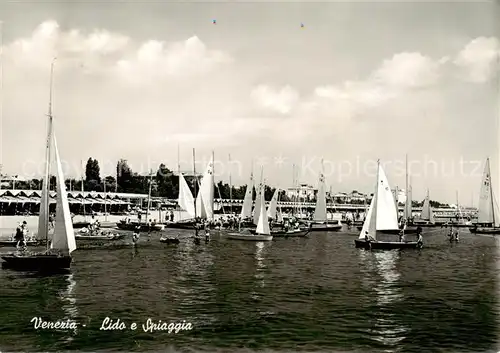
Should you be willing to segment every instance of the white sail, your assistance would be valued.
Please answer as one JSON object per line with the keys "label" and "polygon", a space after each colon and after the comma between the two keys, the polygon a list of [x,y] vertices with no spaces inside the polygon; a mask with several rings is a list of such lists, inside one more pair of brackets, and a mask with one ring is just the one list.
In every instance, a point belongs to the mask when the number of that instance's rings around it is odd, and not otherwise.
{"label": "white sail", "polygon": [[394,201],[393,195],[384,170],[382,166],[379,163],[378,172],[378,184],[376,196],[377,198],[376,211],[377,209],[376,230],[395,230],[399,229],[398,224],[398,213]]}
{"label": "white sail", "polygon": [[37,240],[44,240],[48,239],[49,215],[49,205],[50,199],[49,194],[50,178],[51,152],[53,129],[52,123],[52,119],[53,118],[49,117],[48,122],[48,130],[46,144],[45,168],[44,173],[42,180],[42,188],[40,204],[40,208],[38,220],[38,227]]}
{"label": "white sail", "polygon": [[273,219],[274,220],[276,218],[277,214],[277,205],[278,201],[279,189],[276,189],[270,202],[267,213],[268,217]]}
{"label": "white sail", "polygon": [[263,193],[263,185],[261,184],[260,183],[256,189],[256,197],[254,211],[253,218],[253,222],[254,224],[258,224],[259,214],[261,206],[261,204],[265,204],[265,200],[263,203],[262,191]]}
{"label": "white sail", "polygon": [[434,222],[434,216],[431,208],[430,205],[429,191],[427,191],[427,194],[425,199],[423,203],[420,219],[432,222]]}
{"label": "white sail", "polygon": [[196,206],[199,211],[200,209],[199,217],[209,219],[213,219],[214,217],[213,202],[214,204],[214,184],[213,165],[214,167],[213,155],[212,158],[208,165],[205,173],[202,179],[199,190],[198,196],[196,202]]}
{"label": "white sail", "polygon": [[252,215],[253,192],[253,172],[250,177],[250,181],[246,188],[246,191],[243,203],[241,214],[241,218],[243,219],[250,218]]}
{"label": "white sail", "polygon": [[368,232],[368,235],[376,239],[376,205],[377,203],[376,198],[377,200],[376,193],[375,193],[371,201],[366,216],[365,214],[365,218],[362,229],[359,236],[359,239],[364,239],[365,237],[366,232]]}
{"label": "white sail", "polygon": [[178,204],[180,208],[188,213],[190,217],[195,217],[194,202],[194,198],[190,189],[182,173],[179,173],[179,191]]}
{"label": "white sail", "polygon": [[494,209],[493,207],[494,203],[492,199],[492,194],[491,175],[489,157],[486,161],[485,168],[483,174],[482,182],[480,191],[480,195],[478,209],[478,223],[493,223],[494,219]]}
{"label": "white sail", "polygon": [[53,137],[55,157],[57,173],[56,178],[57,186],[56,190],[57,196],[55,228],[51,246],[51,248],[61,250],[70,253],[76,249],[76,244],[73,226],[68,202],[64,176],[61,163],[55,135]]}
{"label": "white sail", "polygon": [[257,227],[256,230],[256,234],[266,235],[270,235],[270,230],[269,223],[266,211],[265,200],[264,195],[264,191],[265,187],[261,186],[260,191],[260,198],[261,202],[258,210],[257,208],[255,213],[258,215]]}
{"label": "white sail", "polygon": [[319,177],[319,181],[318,188],[316,204],[314,213],[313,220],[318,221],[323,221],[327,220],[327,212],[326,197],[325,178],[323,173],[321,173]]}

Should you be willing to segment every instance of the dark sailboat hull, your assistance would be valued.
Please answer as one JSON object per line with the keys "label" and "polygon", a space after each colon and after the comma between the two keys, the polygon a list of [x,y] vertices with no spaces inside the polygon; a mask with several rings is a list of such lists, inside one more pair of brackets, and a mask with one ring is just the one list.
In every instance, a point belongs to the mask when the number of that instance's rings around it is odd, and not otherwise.
{"label": "dark sailboat hull", "polygon": [[469,230],[471,233],[476,234],[492,234],[497,235],[495,234],[500,234],[500,228],[496,227],[470,227]]}
{"label": "dark sailboat hull", "polygon": [[338,222],[333,223],[325,222],[316,222],[312,221],[314,222],[309,222],[308,226],[310,227],[310,231],[312,232],[317,231],[332,231],[332,232],[336,231],[340,231],[342,228],[342,224],[336,223]]}
{"label": "dark sailboat hull", "polygon": [[420,249],[423,245],[422,243],[414,242],[393,242],[377,241],[367,242],[363,240],[355,239],[355,248],[361,248],[375,250],[385,250],[408,249]]}
{"label": "dark sailboat hull", "polygon": [[[400,234],[401,230],[396,229],[392,229],[390,230],[377,230],[377,233],[386,234],[396,234],[394,235]],[[417,228],[415,227],[407,227],[404,232],[406,234],[416,234],[417,232]],[[360,231],[362,230],[362,226],[360,226],[356,228]]]}
{"label": "dark sailboat hull", "polygon": [[153,231],[157,230],[154,227],[155,224],[148,225],[143,223],[142,224],[136,223],[117,222],[117,227],[122,230],[133,231],[135,230],[137,225],[139,225],[140,229],[140,231]]}
{"label": "dark sailboat hull", "polygon": [[161,237],[159,241],[162,243],[171,244],[179,244],[180,242],[181,241],[177,238],[165,238]]}
{"label": "dark sailboat hull", "polygon": [[72,261],[72,256],[51,254],[35,254],[25,255],[9,254],[1,256],[4,261],[2,264],[3,267],[17,270],[40,271],[51,271],[69,269]]}

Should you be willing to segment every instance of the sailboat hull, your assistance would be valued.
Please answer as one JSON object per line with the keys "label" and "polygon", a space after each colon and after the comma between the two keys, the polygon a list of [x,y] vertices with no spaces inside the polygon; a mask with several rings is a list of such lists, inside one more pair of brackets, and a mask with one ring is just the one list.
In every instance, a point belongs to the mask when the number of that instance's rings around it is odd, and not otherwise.
{"label": "sailboat hull", "polygon": [[179,244],[180,242],[181,241],[177,238],[175,238],[161,237],[159,241],[162,243],[171,244]]}
{"label": "sailboat hull", "polygon": [[355,239],[355,247],[360,248],[376,250],[384,250],[407,249],[417,249],[421,248],[423,244],[416,242],[388,242],[378,241],[368,242],[359,239]]}
{"label": "sailboat hull", "polygon": [[227,236],[228,239],[238,240],[253,241],[270,241],[273,239],[273,235],[250,234],[236,233],[229,233]]}
{"label": "sailboat hull", "polygon": [[[117,227],[122,230],[134,231],[136,226],[139,225],[140,227],[140,231],[153,231],[158,230],[155,228],[157,224],[152,224],[148,226],[148,225],[144,223],[130,222],[128,223],[124,221],[119,221],[121,222],[117,222]],[[185,228],[188,229],[193,229],[191,228]]]}
{"label": "sailboat hull", "polygon": [[470,227],[469,230],[471,233],[476,234],[500,234],[500,228],[494,227]]}
{"label": "sailboat hull", "polygon": [[165,224],[166,228],[179,229],[191,229],[189,230],[195,229],[196,222],[194,219],[190,219],[188,220],[184,220],[173,222],[168,222]]}
{"label": "sailboat hull", "polygon": [[123,234],[112,234],[106,235],[100,234],[102,235],[75,235],[75,239],[78,241],[114,241],[122,239],[125,235]]}
{"label": "sailboat hull", "polygon": [[21,270],[44,271],[48,271],[64,269],[69,269],[72,261],[71,256],[51,254],[35,254],[25,255],[9,254],[1,256],[4,261],[2,264],[3,267],[12,269]]}
{"label": "sailboat hull", "polygon": [[[402,231],[398,229],[391,229],[389,230],[377,230],[377,233],[386,234],[398,234]],[[407,227],[404,232],[406,234],[416,234],[417,232],[417,228],[415,227]],[[363,227],[357,227],[361,232],[362,228]]]}
{"label": "sailboat hull", "polygon": [[[296,230],[286,231],[271,231],[271,235],[274,237],[305,237],[311,231],[308,229],[304,230],[300,229]],[[256,230],[249,230],[251,234],[256,234]]]}
{"label": "sailboat hull", "polygon": [[342,224],[338,223],[340,222],[334,222],[336,223],[326,221],[324,222],[316,222],[312,221],[314,222],[309,222],[308,226],[310,227],[310,232],[317,231],[340,231],[342,228]]}

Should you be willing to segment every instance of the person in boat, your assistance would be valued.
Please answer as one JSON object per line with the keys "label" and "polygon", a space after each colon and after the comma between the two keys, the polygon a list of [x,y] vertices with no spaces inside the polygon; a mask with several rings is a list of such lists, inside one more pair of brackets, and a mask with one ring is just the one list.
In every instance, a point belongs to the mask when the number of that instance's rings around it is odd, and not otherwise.
{"label": "person in boat", "polygon": [[418,235],[417,241],[417,245],[421,247],[423,244],[423,238],[421,232],[416,234]]}
{"label": "person in boat", "polygon": [[134,245],[136,244],[139,239],[140,235],[140,225],[136,225],[134,229],[133,235],[132,238]]}
{"label": "person in boat", "polygon": [[24,224],[22,223],[20,223],[16,229],[15,239],[16,243],[16,248],[19,250],[21,250],[25,248],[24,229],[23,229]]}
{"label": "person in boat", "polygon": [[369,243],[370,242],[376,241],[374,237],[370,236],[368,231],[365,231],[365,241]]}
{"label": "person in boat", "polygon": [[207,243],[210,239],[210,230],[208,229],[210,229],[207,225],[205,228],[205,240]]}
{"label": "person in boat", "polygon": [[49,227],[54,228],[54,218],[53,214],[50,214],[49,217]]}

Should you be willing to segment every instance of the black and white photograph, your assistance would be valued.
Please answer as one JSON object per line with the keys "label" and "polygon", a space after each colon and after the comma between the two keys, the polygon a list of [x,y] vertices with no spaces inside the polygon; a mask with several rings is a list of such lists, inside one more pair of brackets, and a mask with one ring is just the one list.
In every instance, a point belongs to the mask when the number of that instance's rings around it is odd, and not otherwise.
{"label": "black and white photograph", "polygon": [[48,1],[0,0],[0,352],[88,352],[341,353],[500,352],[500,3],[496,1],[137,1]]}

